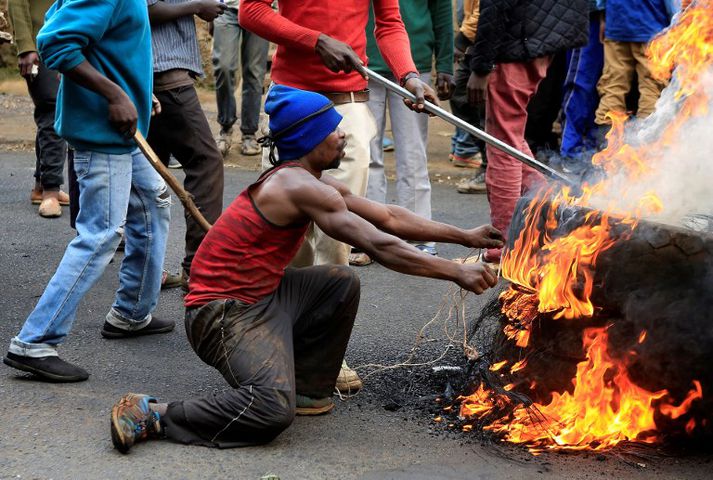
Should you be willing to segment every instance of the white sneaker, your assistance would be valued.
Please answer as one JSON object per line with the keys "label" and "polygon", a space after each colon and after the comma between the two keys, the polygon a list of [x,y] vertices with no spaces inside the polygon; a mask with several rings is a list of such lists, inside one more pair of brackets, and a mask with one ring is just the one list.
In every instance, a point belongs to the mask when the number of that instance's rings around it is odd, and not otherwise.
{"label": "white sneaker", "polygon": [[228,154],[232,145],[232,135],[233,131],[232,128],[226,131],[221,129],[219,136],[216,142],[218,148],[222,156],[226,157]]}

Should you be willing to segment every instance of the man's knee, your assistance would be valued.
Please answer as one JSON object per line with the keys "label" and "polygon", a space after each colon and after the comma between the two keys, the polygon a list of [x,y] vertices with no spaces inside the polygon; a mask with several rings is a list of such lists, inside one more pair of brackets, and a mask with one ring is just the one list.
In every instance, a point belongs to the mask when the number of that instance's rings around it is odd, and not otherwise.
{"label": "man's knee", "polygon": [[330,268],[330,275],[334,280],[337,283],[344,289],[348,297],[352,297],[360,294],[360,278],[351,267],[344,265],[335,265]]}
{"label": "man's knee", "polygon": [[262,411],[262,415],[264,431],[264,441],[270,441],[275,438],[293,423],[295,416],[295,405],[294,394],[272,388],[257,387],[256,390],[254,401],[260,403],[257,410]]}

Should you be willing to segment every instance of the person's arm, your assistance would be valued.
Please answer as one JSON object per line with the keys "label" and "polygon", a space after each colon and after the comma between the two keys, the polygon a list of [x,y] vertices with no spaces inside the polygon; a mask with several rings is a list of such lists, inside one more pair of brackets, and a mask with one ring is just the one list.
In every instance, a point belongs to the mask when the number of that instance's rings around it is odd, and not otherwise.
{"label": "person's arm", "polygon": [[451,225],[429,220],[415,214],[409,210],[395,205],[386,205],[352,194],[344,184],[328,176],[323,176],[322,182],[336,189],[342,197],[348,210],[369,222],[380,230],[405,240],[420,241],[432,241],[458,244],[473,248],[499,248],[503,246],[503,236],[498,230],[489,225],[466,230]]}
{"label": "person's arm", "polygon": [[463,288],[479,294],[498,283],[495,275],[488,267],[480,263],[464,264],[425,254],[413,246],[394,236],[379,230],[373,225],[355,213],[350,211],[340,193],[329,186],[315,182],[308,186],[294,190],[292,201],[308,217],[329,236],[359,248],[379,263],[392,270],[402,273],[453,281]]}
{"label": "person's arm", "polygon": [[453,17],[452,4],[451,0],[429,0],[429,10],[431,15],[435,41],[435,63],[437,75],[436,81],[439,100],[448,100],[452,94],[453,80],[454,48]]}
{"label": "person's arm", "polygon": [[55,4],[48,12],[45,24],[37,36],[37,44],[42,60],[49,69],[58,71],[80,85],[97,93],[107,99],[109,106],[109,120],[115,128],[125,135],[131,137],[135,131],[138,117],[136,109],[126,93],[115,83],[97,71],[85,58],[83,50],[90,47],[102,38],[112,18],[116,0],[106,0],[99,2],[92,0],[75,0],[64,4],[58,10]]}
{"label": "person's arm", "polygon": [[226,10],[226,5],[217,0],[193,0],[178,4],[169,4],[162,0],[147,0],[149,12],[149,17],[151,24],[161,24],[186,16],[191,16],[195,15],[208,22],[211,22]]}
{"label": "person's arm", "polygon": [[456,48],[463,52],[474,43],[477,33],[478,20],[480,15],[480,0],[472,0],[472,10],[466,15],[461,24],[459,31],[454,40]]}
{"label": "person's arm", "polygon": [[39,64],[39,57],[33,36],[33,27],[29,4],[29,0],[9,0],[8,5],[8,13],[13,27],[18,56],[18,66],[21,75],[25,78],[31,77],[33,66]]}

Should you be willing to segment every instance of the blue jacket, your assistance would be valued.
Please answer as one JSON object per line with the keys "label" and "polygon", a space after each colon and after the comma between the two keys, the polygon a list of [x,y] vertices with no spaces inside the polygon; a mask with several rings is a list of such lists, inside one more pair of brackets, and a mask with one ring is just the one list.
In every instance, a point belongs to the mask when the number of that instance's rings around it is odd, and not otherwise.
{"label": "blue jacket", "polygon": [[606,10],[606,22],[605,37],[610,40],[626,42],[639,42],[644,43],[648,42],[657,34],[669,26],[672,17],[680,4],[680,0],[597,0],[598,8]]}
{"label": "blue jacket", "polygon": [[[102,74],[122,88],[134,103],[138,112],[138,130],[147,135],[151,111],[151,98],[153,78],[151,35],[146,0],[57,0],[47,12],[45,22],[37,37],[38,50],[42,60],[48,68],[64,73],[73,69],[86,60]],[[114,154],[129,153],[137,147],[133,140],[127,140],[108,122],[108,102],[104,97],[77,84],[63,74],[58,93],[55,123],[56,132],[76,149]]]}

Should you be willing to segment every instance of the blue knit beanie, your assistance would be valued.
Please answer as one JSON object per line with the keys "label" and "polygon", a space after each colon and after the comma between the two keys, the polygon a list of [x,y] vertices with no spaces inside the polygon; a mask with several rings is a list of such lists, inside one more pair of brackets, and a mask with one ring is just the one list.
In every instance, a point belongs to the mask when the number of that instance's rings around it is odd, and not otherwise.
{"label": "blue knit beanie", "polygon": [[[310,152],[335,130],[343,118],[334,108],[332,102],[323,95],[286,86],[274,84],[269,90],[265,103],[265,111],[269,116],[269,135],[260,141],[268,147],[277,147],[280,161],[298,159]],[[275,164],[274,156],[271,149],[270,162]]]}

